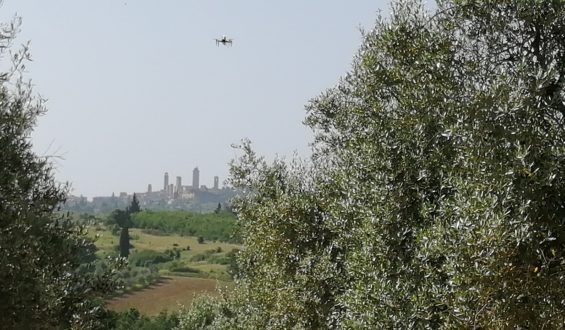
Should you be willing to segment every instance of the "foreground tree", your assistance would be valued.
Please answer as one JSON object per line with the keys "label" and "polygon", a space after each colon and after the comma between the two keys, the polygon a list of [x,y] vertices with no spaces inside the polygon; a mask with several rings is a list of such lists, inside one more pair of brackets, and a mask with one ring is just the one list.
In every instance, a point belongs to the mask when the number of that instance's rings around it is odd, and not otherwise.
{"label": "foreground tree", "polygon": [[313,169],[278,161],[269,166],[244,143],[244,154],[232,167],[231,183],[245,194],[233,203],[239,218],[246,249],[239,254],[239,283],[236,296],[205,309],[194,308],[186,318],[208,315],[204,328],[373,328],[377,329],[418,328],[560,329],[565,323],[565,179],[565,2],[524,0],[439,0],[437,11],[430,14],[419,1],[395,1],[389,20],[378,19],[375,29],[364,35],[364,42],[351,70],[337,85],[309,103],[306,123],[315,130]]}
{"label": "foreground tree", "polygon": [[[22,74],[29,56],[28,49],[24,48],[11,54],[12,66],[10,70],[0,74],[0,294],[0,323],[3,328],[14,329],[94,328],[102,327],[100,319],[104,314],[100,297],[114,289],[115,285],[111,271],[96,273],[91,262],[94,258],[95,245],[84,237],[82,229],[75,226],[68,218],[56,212],[65,199],[66,189],[54,181],[49,160],[32,153],[30,135],[38,116],[46,112],[42,100],[34,97],[30,84],[23,81]],[[0,29],[0,56],[5,56],[17,29],[17,22],[2,25]]]}

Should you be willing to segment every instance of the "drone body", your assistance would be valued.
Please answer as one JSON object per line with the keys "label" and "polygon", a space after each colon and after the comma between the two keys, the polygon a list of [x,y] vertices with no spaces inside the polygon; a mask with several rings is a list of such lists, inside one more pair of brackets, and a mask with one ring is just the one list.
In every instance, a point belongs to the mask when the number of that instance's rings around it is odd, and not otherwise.
{"label": "drone body", "polygon": [[232,46],[233,39],[227,38],[224,34],[222,37],[218,39],[218,38],[215,39],[217,47],[218,46],[221,44],[225,46]]}

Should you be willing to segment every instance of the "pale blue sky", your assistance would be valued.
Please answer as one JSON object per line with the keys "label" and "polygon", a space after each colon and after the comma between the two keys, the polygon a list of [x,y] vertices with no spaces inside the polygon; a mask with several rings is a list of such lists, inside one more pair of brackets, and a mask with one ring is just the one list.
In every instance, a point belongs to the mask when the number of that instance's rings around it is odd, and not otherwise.
{"label": "pale blue sky", "polygon": [[[63,158],[56,161],[58,180],[72,182],[73,194],[91,197],[123,191],[130,193],[145,191],[148,183],[161,190],[163,173],[168,170],[172,183],[177,175],[183,176],[183,184],[190,185],[192,170],[196,166],[200,167],[201,183],[211,186],[215,174],[225,181],[229,161],[236,155],[229,145],[246,137],[252,140],[258,153],[271,157],[275,155],[290,155],[295,151],[304,156],[309,154],[310,130],[302,124],[306,102],[334,84],[348,69],[361,41],[359,27],[371,28],[380,9],[385,16],[389,9],[389,1],[301,0],[276,1],[250,0],[149,1],[145,0],[34,0],[6,0],[0,9],[2,22],[17,13],[24,20],[18,43],[30,40],[33,59],[28,71],[37,91],[48,99],[48,113],[40,119],[32,140],[39,154],[59,155]],[[233,48],[217,47],[213,39],[224,34],[234,38]]]}

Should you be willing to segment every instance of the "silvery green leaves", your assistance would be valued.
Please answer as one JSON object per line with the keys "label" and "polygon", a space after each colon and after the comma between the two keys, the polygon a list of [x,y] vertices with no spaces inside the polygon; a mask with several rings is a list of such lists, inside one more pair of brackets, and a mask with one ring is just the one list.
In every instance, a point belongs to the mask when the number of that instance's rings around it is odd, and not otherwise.
{"label": "silvery green leaves", "polygon": [[299,169],[281,161],[269,165],[247,149],[240,163],[233,165],[234,181],[253,191],[239,201],[239,213],[247,247],[240,260],[247,273],[242,279],[238,308],[253,306],[253,315],[241,323],[260,327],[408,329],[494,328],[560,328],[565,322],[563,277],[565,273],[565,180],[564,92],[565,70],[565,1],[508,0],[440,1],[436,12],[428,12],[418,0],[395,1],[390,19],[378,18],[375,28],[366,34],[350,71],[336,85],[308,103],[306,122],[315,132],[310,170]]}
{"label": "silvery green leaves", "polygon": [[25,64],[31,59],[27,46],[9,53],[11,41],[16,37],[17,23],[0,24],[0,54],[3,60],[11,60],[11,68],[0,74],[0,270],[0,322],[4,328],[17,329],[45,329],[68,328],[93,329],[105,327],[101,318],[104,314],[102,297],[115,289],[116,283],[111,270],[95,271],[93,262],[95,249],[91,241],[85,238],[83,228],[77,227],[68,217],[57,212],[60,205],[65,199],[68,188],[55,182],[50,159],[36,155],[33,151],[30,136],[38,117],[46,111],[43,100],[33,92],[31,83],[24,78]]}
{"label": "silvery green leaves", "polygon": [[[352,71],[342,85],[312,103],[328,105],[323,99],[331,94],[333,104],[347,104],[339,109],[319,111],[311,106],[308,120],[322,139],[343,142],[334,146],[332,157],[342,164],[349,191],[362,198],[357,204],[346,204],[355,216],[347,220],[364,229],[353,239],[360,248],[346,261],[346,268],[356,274],[354,284],[341,299],[347,311],[343,324],[351,326],[396,327],[450,327],[469,326],[506,327],[561,324],[563,291],[542,291],[547,282],[559,286],[562,269],[557,250],[563,247],[562,203],[556,196],[563,196],[563,185],[555,186],[556,173],[563,173],[563,116],[554,99],[563,93],[563,85],[547,87],[564,78],[555,68],[563,68],[563,46],[535,32],[562,26],[563,6],[562,2],[526,7],[518,1],[498,2],[483,1],[479,3],[442,2],[433,19],[422,25],[429,15],[420,14],[420,10],[403,3],[397,6],[391,22],[379,22],[364,44]],[[326,137],[328,130],[318,127],[327,112],[345,118],[327,121],[333,123],[334,137]],[[548,230],[562,233],[551,242],[544,239]],[[516,57],[516,48],[537,61]],[[507,17],[487,25],[486,17]],[[534,313],[521,313],[525,305]],[[553,270],[542,274],[545,267]]]}

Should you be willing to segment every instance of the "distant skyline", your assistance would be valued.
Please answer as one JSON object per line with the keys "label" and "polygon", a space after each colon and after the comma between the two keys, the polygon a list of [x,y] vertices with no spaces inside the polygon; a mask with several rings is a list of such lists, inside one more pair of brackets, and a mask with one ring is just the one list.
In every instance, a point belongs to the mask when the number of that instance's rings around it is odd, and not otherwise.
{"label": "distant skyline", "polygon": [[[302,123],[305,116],[304,105],[312,98],[334,85],[347,72],[361,42],[360,28],[372,29],[379,10],[386,17],[390,6],[388,1],[298,1],[196,1],[174,0],[167,1],[131,0],[67,1],[5,0],[0,10],[2,22],[6,22],[17,13],[24,20],[15,46],[30,40],[33,60],[28,67],[27,77],[33,80],[36,92],[48,99],[48,113],[40,119],[32,138],[36,152],[41,155],[55,155],[56,177],[60,182],[71,181],[73,194],[90,197],[146,191],[148,183],[159,188],[165,171],[176,177],[191,178],[193,168],[199,167],[201,184],[212,185],[214,176],[220,176],[220,185],[228,176],[228,162],[237,155],[230,145],[249,137],[258,153],[272,159],[275,154],[291,157],[295,150],[303,157],[308,156],[312,133]],[[217,46],[214,39],[224,34],[233,39],[233,47]]]}

